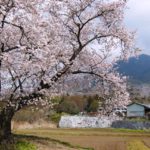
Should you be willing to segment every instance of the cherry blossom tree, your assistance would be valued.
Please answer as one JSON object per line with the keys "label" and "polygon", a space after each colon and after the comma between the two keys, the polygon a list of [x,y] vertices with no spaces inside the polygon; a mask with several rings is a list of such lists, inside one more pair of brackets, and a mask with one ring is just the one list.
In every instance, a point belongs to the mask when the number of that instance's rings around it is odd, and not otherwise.
{"label": "cherry blossom tree", "polygon": [[134,51],[134,43],[133,45],[134,34],[126,29],[123,22],[123,18],[126,2],[122,0],[109,1],[101,0],[18,0],[0,0],[0,56],[1,70],[1,101],[2,105],[0,108],[0,140],[11,138],[11,121],[14,114],[25,106],[32,104],[42,103],[43,105],[47,103],[42,97],[57,84],[68,75],[90,74],[99,78],[104,82],[105,93],[110,93],[109,88],[113,89],[111,98],[107,98],[106,102],[107,106],[106,110],[111,110],[114,105],[123,105],[129,102],[129,96],[126,89],[125,79],[120,76],[113,68],[113,66],[118,59],[127,59]]}

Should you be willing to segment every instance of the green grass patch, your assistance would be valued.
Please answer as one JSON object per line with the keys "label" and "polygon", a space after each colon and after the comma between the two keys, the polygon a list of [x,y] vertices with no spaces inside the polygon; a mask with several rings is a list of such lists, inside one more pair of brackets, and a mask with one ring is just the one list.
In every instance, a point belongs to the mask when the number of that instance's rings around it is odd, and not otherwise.
{"label": "green grass patch", "polygon": [[26,141],[18,141],[15,146],[16,147],[15,150],[36,150],[37,149],[36,146]]}
{"label": "green grass patch", "polygon": [[150,150],[150,147],[149,149],[146,145],[145,146],[143,142],[139,140],[134,140],[136,141],[132,141],[129,143],[128,144],[127,150]]}
{"label": "green grass patch", "polygon": [[150,120],[145,118],[128,118],[124,120],[127,120],[125,121],[138,122],[150,122]]}
{"label": "green grass patch", "polygon": [[26,141],[24,141],[18,140],[20,141],[16,141],[16,142],[12,144],[4,142],[5,143],[0,144],[0,150],[37,150],[36,146]]}
{"label": "green grass patch", "polygon": [[137,129],[130,129],[118,128],[119,129],[115,128],[111,128],[113,129],[109,129],[115,132],[121,132],[134,133],[150,133],[150,129],[143,129],[145,130]]}
{"label": "green grass patch", "polygon": [[42,137],[49,137],[63,135],[70,136],[68,135],[75,136],[84,136],[82,135],[89,136],[103,136],[101,135],[110,136],[118,136],[137,137],[150,137],[150,130],[140,130],[124,129],[110,129],[112,128],[106,129],[87,129],[89,128],[83,129],[65,129],[57,128],[59,129],[42,128],[36,129],[20,130],[14,132],[18,134],[31,135],[36,135]]}

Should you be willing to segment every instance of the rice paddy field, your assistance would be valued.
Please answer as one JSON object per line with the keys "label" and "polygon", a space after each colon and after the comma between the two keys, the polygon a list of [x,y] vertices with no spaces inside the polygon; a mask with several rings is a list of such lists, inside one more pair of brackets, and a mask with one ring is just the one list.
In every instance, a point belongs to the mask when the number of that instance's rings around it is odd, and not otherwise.
{"label": "rice paddy field", "polygon": [[15,134],[24,136],[32,138],[32,137],[45,138],[50,141],[55,143],[52,149],[50,145],[46,147],[47,143],[45,141],[45,148],[39,150],[54,150],[58,149],[54,146],[60,145],[64,145],[57,150],[61,149],[66,150],[72,149],[76,149],[99,150],[150,150],[150,130],[145,130],[147,131],[141,130],[136,130],[116,129],[57,129],[46,128],[42,129],[37,129],[19,130],[15,130],[14,132]]}

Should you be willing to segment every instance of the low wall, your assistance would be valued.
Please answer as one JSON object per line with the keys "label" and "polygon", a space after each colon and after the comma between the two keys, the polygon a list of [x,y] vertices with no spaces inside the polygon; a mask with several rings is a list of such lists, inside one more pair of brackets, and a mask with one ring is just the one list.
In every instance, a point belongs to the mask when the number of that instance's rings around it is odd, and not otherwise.
{"label": "low wall", "polygon": [[[108,117],[102,116],[104,117],[97,117],[81,116],[62,116],[59,123],[59,127],[62,128],[110,128],[108,127],[114,128],[118,128],[135,129],[150,129],[150,121],[141,122],[135,121],[118,120],[120,119],[118,118]],[[117,121],[114,121],[115,120]]]}
{"label": "low wall", "polygon": [[135,129],[150,129],[150,121],[145,122],[131,121],[114,121],[111,126],[113,128],[120,128]]}
{"label": "low wall", "polygon": [[59,127],[62,128],[106,128],[111,127],[111,125],[113,121],[113,119],[111,120],[110,118],[106,117],[96,117],[80,116],[62,116],[59,123]]}

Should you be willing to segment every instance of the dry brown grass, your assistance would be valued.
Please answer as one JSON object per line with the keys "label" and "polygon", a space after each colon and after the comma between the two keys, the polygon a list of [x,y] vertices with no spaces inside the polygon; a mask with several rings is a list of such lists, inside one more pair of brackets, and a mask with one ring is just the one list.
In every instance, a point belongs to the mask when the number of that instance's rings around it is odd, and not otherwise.
{"label": "dry brown grass", "polygon": [[116,137],[100,136],[101,137],[93,136],[79,136],[81,137],[77,136],[76,137],[70,136],[64,136],[60,135],[62,136],[52,136],[52,138],[59,139],[59,140],[69,142],[74,145],[79,145],[85,147],[90,147],[95,149],[96,150],[126,150],[126,143],[124,138]]}
{"label": "dry brown grass", "polygon": [[135,141],[131,141],[129,142],[127,150],[150,150],[150,147],[149,149],[146,145],[145,146],[143,142],[138,140],[133,140]]}
{"label": "dry brown grass", "polygon": [[143,142],[146,146],[150,148],[150,140],[146,138],[143,140]]}
{"label": "dry brown grass", "polygon": [[19,121],[15,122],[17,121],[12,121],[12,130],[15,130],[20,129],[18,130],[27,129],[44,128],[57,128],[57,125],[53,123],[46,121],[42,119],[38,119],[40,120],[33,122],[35,123],[30,123],[26,121]]}
{"label": "dry brown grass", "polygon": [[[141,141],[148,147],[150,147],[150,132],[146,132],[138,131],[132,132],[128,131],[126,132],[118,130],[104,129],[50,129],[46,128],[48,129],[41,129],[23,130],[15,132],[29,135],[33,135],[41,137],[46,137],[54,139],[61,141],[68,142],[72,145],[78,145],[84,147],[90,147],[95,149],[96,150],[127,150],[127,146],[130,141],[134,141],[135,139],[139,141]],[[42,150],[46,150],[44,149],[39,149]]]}
{"label": "dry brown grass", "polygon": [[31,143],[33,143],[37,146],[37,150],[75,150],[75,148],[72,148],[68,147],[56,142],[52,142],[51,140],[35,140],[37,141],[33,140],[33,142]]}

